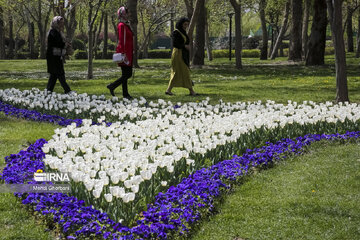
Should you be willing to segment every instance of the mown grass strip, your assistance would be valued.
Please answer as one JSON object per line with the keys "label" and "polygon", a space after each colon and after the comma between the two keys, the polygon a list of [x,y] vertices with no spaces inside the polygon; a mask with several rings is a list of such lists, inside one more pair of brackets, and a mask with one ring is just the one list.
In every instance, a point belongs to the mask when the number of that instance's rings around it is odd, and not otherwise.
{"label": "mown grass strip", "polygon": [[317,143],[310,147],[310,153],[292,158],[282,162],[277,166],[249,178],[244,184],[237,186],[233,194],[226,197],[223,203],[218,209],[219,213],[212,216],[201,224],[192,239],[229,239],[233,240],[238,239],[326,239],[357,239],[360,235],[360,207],[358,203],[360,196],[360,144],[342,144],[324,143]]}

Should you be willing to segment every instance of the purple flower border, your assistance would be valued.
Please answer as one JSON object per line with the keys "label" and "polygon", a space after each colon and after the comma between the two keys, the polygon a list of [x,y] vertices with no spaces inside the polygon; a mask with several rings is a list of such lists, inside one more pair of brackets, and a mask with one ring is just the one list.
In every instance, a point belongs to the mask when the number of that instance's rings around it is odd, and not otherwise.
{"label": "purple flower border", "polygon": [[[148,209],[142,213],[143,218],[137,221],[137,225],[131,228],[122,225],[111,220],[106,213],[102,213],[91,206],[89,207],[84,206],[84,201],[60,193],[54,194],[45,194],[33,193],[16,195],[21,198],[23,204],[49,218],[59,226],[68,239],[75,239],[79,237],[101,237],[105,239],[168,239],[175,234],[185,234],[190,231],[191,225],[200,220],[202,216],[209,213],[214,209],[214,205],[219,197],[230,188],[230,184],[237,180],[242,176],[249,174],[252,167],[264,166],[286,158],[291,154],[301,154],[305,147],[316,141],[324,140],[341,140],[356,139],[360,138],[360,132],[347,132],[346,134],[316,135],[307,135],[303,137],[299,137],[294,140],[284,139],[273,144],[269,144],[260,148],[249,150],[241,156],[235,156],[230,160],[225,160],[211,167],[196,171],[176,186],[171,186],[167,192],[158,194],[154,202],[148,205]],[[40,148],[47,142],[43,139],[39,139],[26,150],[22,150],[17,154],[13,154],[5,158],[7,165],[0,177],[7,183],[23,183],[31,179],[32,174],[38,169],[43,169],[45,164],[41,161],[45,155]]]}
{"label": "purple flower border", "polygon": [[66,118],[54,115],[44,114],[38,112],[34,110],[20,109],[8,104],[6,104],[1,101],[0,102],[0,112],[4,112],[6,115],[13,116],[17,118],[22,118],[27,120],[43,122],[47,122],[57,124],[61,126],[66,126],[71,124],[74,122],[79,127],[82,123],[82,119],[66,119]]}

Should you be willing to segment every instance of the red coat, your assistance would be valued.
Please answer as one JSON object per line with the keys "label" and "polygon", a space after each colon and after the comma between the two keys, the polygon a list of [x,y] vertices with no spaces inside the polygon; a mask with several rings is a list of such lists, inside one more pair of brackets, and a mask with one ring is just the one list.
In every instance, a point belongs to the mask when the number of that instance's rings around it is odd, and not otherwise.
{"label": "red coat", "polygon": [[[121,21],[118,25],[118,29],[119,41],[116,50],[117,53],[125,53],[129,61],[129,64],[122,63],[118,63],[119,66],[132,66],[133,62],[133,33],[129,26],[126,24],[122,22]],[[124,40],[124,32],[125,34],[125,43]]]}

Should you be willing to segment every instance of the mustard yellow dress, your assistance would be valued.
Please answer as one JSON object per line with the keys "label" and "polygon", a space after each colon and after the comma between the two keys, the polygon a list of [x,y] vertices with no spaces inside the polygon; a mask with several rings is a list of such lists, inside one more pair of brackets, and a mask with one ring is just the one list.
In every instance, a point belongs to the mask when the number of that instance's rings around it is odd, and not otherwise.
{"label": "mustard yellow dress", "polygon": [[190,42],[186,34],[182,33],[177,28],[173,33],[172,37],[173,43],[173,49],[171,59],[171,72],[170,76],[169,87],[179,87],[188,88],[188,89],[192,88],[192,82],[190,78],[189,59],[189,51],[184,46]]}

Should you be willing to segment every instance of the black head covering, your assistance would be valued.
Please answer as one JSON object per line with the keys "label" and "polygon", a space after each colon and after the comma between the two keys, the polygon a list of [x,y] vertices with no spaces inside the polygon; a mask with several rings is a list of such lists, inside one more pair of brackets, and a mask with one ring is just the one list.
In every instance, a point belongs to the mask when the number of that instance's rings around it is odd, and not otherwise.
{"label": "black head covering", "polygon": [[176,30],[177,29],[184,34],[187,35],[186,31],[184,30],[182,26],[184,24],[182,23],[189,22],[190,24],[190,20],[188,18],[184,17],[180,18],[177,22],[175,28],[176,26]]}

